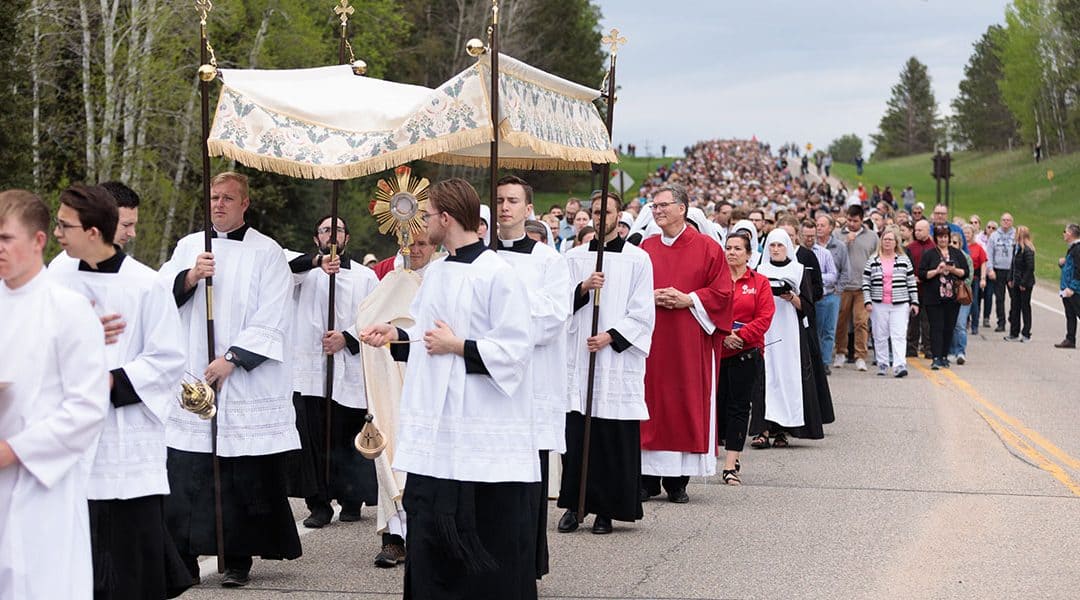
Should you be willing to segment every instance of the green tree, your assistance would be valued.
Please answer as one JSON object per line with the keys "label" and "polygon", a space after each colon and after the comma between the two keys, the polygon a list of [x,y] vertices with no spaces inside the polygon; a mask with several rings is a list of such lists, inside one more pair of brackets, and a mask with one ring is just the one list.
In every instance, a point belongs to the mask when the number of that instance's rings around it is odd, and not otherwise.
{"label": "green tree", "polygon": [[974,150],[994,150],[1007,148],[1018,135],[1016,120],[1003,99],[998,83],[1003,78],[1003,65],[999,55],[1006,30],[999,25],[992,25],[974,45],[974,50],[964,70],[964,78],[959,85],[959,93],[952,103],[954,116],[952,132],[956,143]]}
{"label": "green tree", "polygon": [[901,71],[899,81],[892,89],[885,113],[881,119],[878,133],[870,135],[875,147],[875,157],[888,158],[932,151],[939,140],[939,129],[938,108],[931,86],[931,82],[926,66],[915,57],[911,57]]}
{"label": "green tree", "polygon": [[828,148],[828,152],[836,162],[847,163],[853,163],[855,159],[863,155],[863,143],[860,137],[853,133],[843,135],[831,142]]}

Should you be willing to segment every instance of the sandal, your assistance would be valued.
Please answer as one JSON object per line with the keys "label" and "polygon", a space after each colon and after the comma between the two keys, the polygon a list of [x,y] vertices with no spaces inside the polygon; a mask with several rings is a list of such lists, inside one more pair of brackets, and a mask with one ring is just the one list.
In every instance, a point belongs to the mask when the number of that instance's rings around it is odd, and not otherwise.
{"label": "sandal", "polygon": [[770,447],[770,442],[767,436],[762,434],[755,436],[751,442],[750,447],[757,449],[765,449]]}
{"label": "sandal", "polygon": [[731,470],[722,470],[722,477],[723,481],[726,485],[739,486],[741,485],[741,481],[737,473],[736,468]]}
{"label": "sandal", "polygon": [[789,447],[789,443],[784,433],[779,433],[774,436],[772,443],[774,447],[780,448],[784,448]]}
{"label": "sandal", "polygon": [[741,469],[741,464],[738,458],[735,462],[735,467],[734,469],[737,474]]}

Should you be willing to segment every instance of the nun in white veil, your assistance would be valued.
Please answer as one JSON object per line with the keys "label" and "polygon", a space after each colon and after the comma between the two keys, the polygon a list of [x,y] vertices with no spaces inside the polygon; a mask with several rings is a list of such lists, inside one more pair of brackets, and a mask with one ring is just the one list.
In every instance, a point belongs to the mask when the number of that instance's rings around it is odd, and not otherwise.
{"label": "nun in white veil", "polygon": [[754,438],[751,443],[753,448],[784,447],[788,446],[787,435],[798,438],[819,439],[823,437],[821,414],[810,356],[806,319],[802,310],[804,306],[809,307],[812,296],[809,282],[804,276],[804,267],[795,258],[795,248],[787,232],[779,228],[769,233],[766,239],[766,253],[756,271],[769,279],[775,298],[775,311],[772,323],[765,335],[765,389],[763,406],[753,406],[750,431]]}
{"label": "nun in white veil", "polygon": [[740,230],[745,231],[751,236],[751,255],[748,264],[749,268],[756,269],[761,261],[761,254],[759,250],[759,242],[757,230],[751,221],[745,219],[737,221],[728,233],[730,234]]}

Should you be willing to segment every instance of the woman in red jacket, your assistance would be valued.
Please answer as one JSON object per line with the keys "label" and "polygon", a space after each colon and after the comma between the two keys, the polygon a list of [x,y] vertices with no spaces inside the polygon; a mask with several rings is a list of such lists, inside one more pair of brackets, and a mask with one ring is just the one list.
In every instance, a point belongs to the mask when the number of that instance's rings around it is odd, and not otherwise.
{"label": "woman in red jacket", "polygon": [[764,336],[771,323],[775,309],[772,291],[768,279],[747,267],[751,253],[750,236],[741,230],[728,235],[726,242],[726,257],[734,284],[733,305],[733,332],[723,339],[718,394],[718,438],[724,440],[726,453],[722,474],[725,484],[740,485],[738,458],[744,447],[749,421],[752,395],[764,373],[763,352]]}

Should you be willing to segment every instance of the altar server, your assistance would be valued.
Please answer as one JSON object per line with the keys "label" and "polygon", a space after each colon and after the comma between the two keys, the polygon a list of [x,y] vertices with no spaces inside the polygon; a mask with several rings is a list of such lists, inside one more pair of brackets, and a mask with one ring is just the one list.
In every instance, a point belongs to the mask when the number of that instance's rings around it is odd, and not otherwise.
{"label": "altar server", "polygon": [[[564,533],[577,529],[586,399],[590,354],[596,352],[596,378],[591,415],[589,460],[587,476],[585,511],[596,515],[591,530],[598,534],[611,533],[613,520],[633,522],[643,517],[640,495],[641,452],[640,423],[649,417],[644,395],[645,366],[652,342],[655,314],[652,265],[647,254],[618,235],[619,196],[609,191],[605,219],[603,272],[595,272],[598,239],[567,252],[571,280],[575,285],[573,296],[573,315],[570,321],[565,387],[572,411],[566,417],[566,445],[558,506],[567,509],[558,524],[558,531]],[[598,335],[591,336],[594,295],[601,291]],[[603,203],[598,192],[592,196],[591,211],[593,221],[599,223]]]}
{"label": "altar server", "polygon": [[36,196],[24,190],[0,191],[0,316],[0,347],[11,349],[0,362],[0,597],[24,600],[87,599],[94,597],[89,519],[86,501],[91,460],[110,404],[103,331],[98,317],[86,298],[63,287],[45,273],[42,255],[50,217],[48,207]]}
{"label": "altar server", "polygon": [[61,193],[54,232],[64,252],[49,267],[50,275],[61,284],[87,297],[100,315],[115,315],[124,327],[105,348],[110,377],[110,406],[92,467],[88,492],[95,579],[95,597],[101,599],[149,599],[173,597],[193,583],[165,526],[163,502],[169,490],[166,468],[166,423],[175,403],[186,359],[181,342],[180,321],[173,299],[156,272],[123,253],[113,242],[118,225],[117,205],[112,195],[101,186],[74,186]]}
{"label": "altar server", "polygon": [[[409,520],[404,598],[485,598],[508,600],[536,598],[535,568],[537,495],[534,487],[541,478],[527,365],[533,348],[527,289],[509,264],[484,247],[477,234],[480,201],[473,187],[459,178],[434,184],[424,216],[432,243],[443,244],[451,256],[429,265],[411,311],[416,324],[404,331],[385,323],[368,326],[361,332],[365,343],[379,347],[389,342],[398,358],[409,358],[402,398],[394,468],[408,473],[404,504]],[[412,348],[413,339],[424,346]]]}
{"label": "altar server", "polygon": [[[295,559],[302,553],[286,491],[282,454],[300,447],[291,395],[290,349],[287,344],[292,290],[291,274],[281,247],[272,239],[245,224],[244,214],[250,205],[246,176],[226,171],[212,178],[211,195],[214,252],[205,253],[202,231],[182,238],[161,273],[171,285],[181,318],[188,359],[187,369],[217,388],[218,453],[220,460],[224,522],[225,574],[221,585],[234,587],[248,584],[253,555],[268,559]],[[216,554],[210,422],[185,411],[174,411],[168,424],[168,473],[172,492],[165,503],[168,523],[177,545],[193,574],[197,572],[196,556]],[[214,293],[215,359],[207,365],[206,306],[205,278],[213,275]]]}
{"label": "altar server", "polygon": [[[362,505],[375,506],[378,500],[374,464],[356,451],[352,441],[363,426],[368,408],[356,321],[358,308],[377,283],[376,273],[350,259],[347,249],[349,235],[347,223],[338,218],[336,235],[331,228],[331,217],[327,216],[316,225],[313,239],[317,252],[302,254],[289,261],[298,293],[293,330],[293,378],[294,402],[302,449],[290,456],[290,493],[304,497],[310,514],[302,523],[309,528],[319,528],[329,523],[333,514],[331,501],[336,499],[341,507],[339,521],[348,522],[360,520]],[[328,354],[334,356],[334,380],[330,419],[331,434],[330,485],[326,480],[326,401],[324,397]],[[330,274],[335,276],[335,330],[327,331]],[[339,253],[335,258],[330,256],[332,234],[336,236]]]}
{"label": "altar server", "polygon": [[537,579],[549,571],[546,537],[548,504],[548,472],[550,451],[566,453],[565,427],[568,402],[562,386],[552,384],[565,376],[567,339],[566,330],[571,313],[570,272],[565,258],[553,248],[526,235],[525,224],[533,209],[532,188],[525,180],[515,176],[507,176],[498,181],[497,188],[498,232],[500,247],[499,256],[508,262],[528,288],[529,310],[531,316],[533,348],[530,363],[537,443],[540,450],[541,482],[536,491],[539,505],[538,520]]}
{"label": "altar server", "polygon": [[661,234],[644,240],[640,247],[649,255],[653,266],[656,321],[652,352],[647,362],[645,392],[650,418],[642,424],[642,473],[643,497],[659,495],[662,487],[668,494],[668,500],[677,503],[689,502],[686,487],[690,476],[710,476],[716,472],[716,389],[722,340],[731,332],[733,284],[723,250],[717,241],[688,225],[689,197],[681,184],[667,183],[653,196],[652,209]]}

